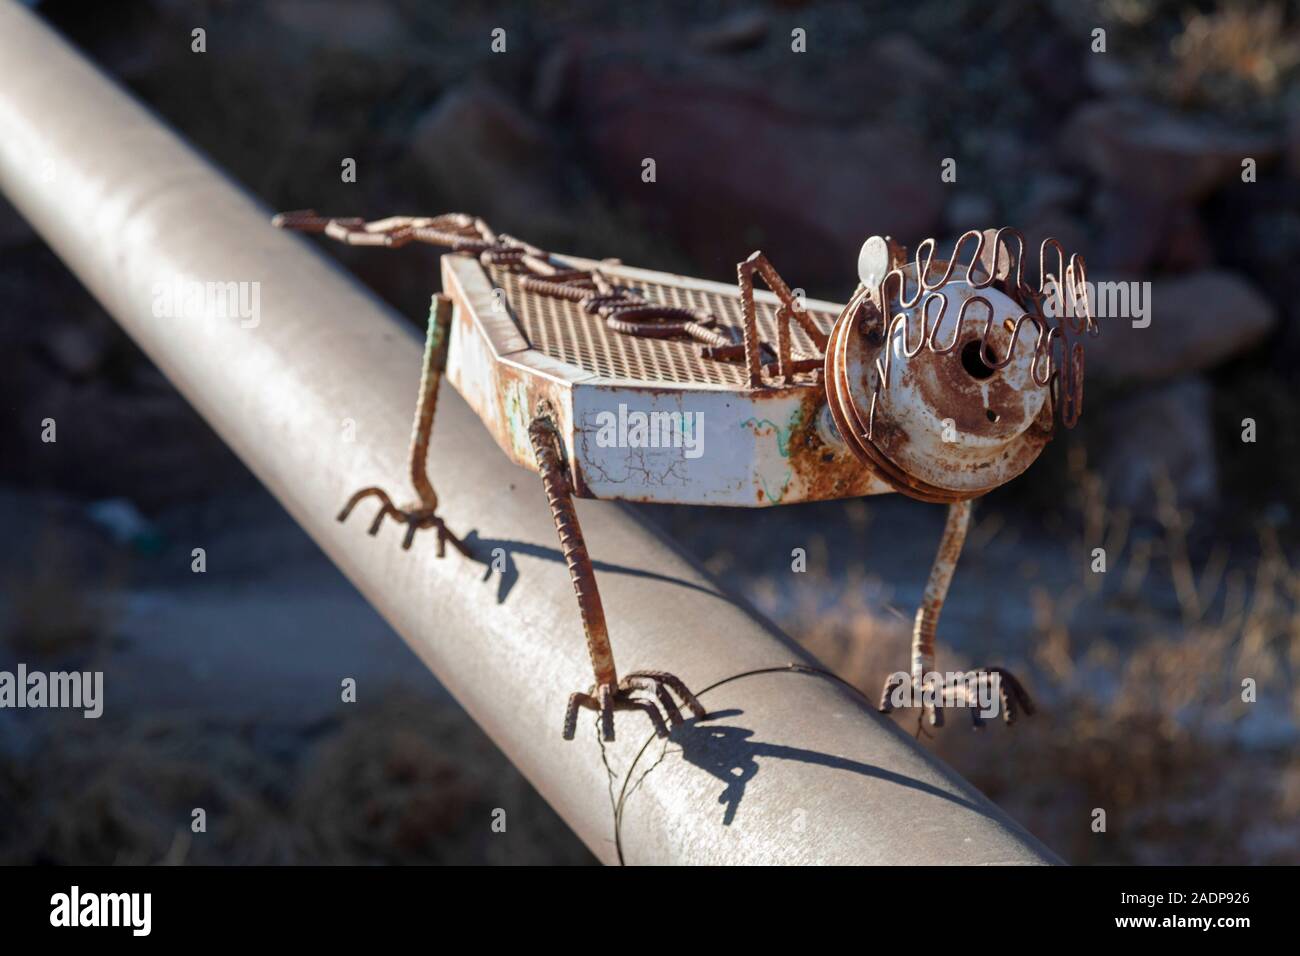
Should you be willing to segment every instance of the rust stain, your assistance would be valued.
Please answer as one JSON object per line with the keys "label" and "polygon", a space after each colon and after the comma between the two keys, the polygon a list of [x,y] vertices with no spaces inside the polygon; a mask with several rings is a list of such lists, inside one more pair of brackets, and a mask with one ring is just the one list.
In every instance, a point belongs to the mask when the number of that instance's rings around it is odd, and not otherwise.
{"label": "rust stain", "polygon": [[872,474],[846,446],[843,450],[835,449],[824,442],[818,430],[818,421],[827,402],[823,388],[804,390],[800,397],[799,424],[791,432],[789,440],[789,462],[794,476],[804,490],[803,497],[811,501],[867,494]]}

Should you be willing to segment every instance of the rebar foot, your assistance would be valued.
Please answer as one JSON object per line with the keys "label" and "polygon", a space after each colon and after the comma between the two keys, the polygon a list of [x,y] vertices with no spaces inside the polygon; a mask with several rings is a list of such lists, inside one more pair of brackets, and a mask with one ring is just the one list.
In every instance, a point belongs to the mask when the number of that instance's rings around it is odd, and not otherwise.
{"label": "rebar foot", "polygon": [[438,517],[433,510],[419,507],[399,508],[394,505],[388,495],[380,488],[372,486],[360,490],[353,494],[336,518],[340,522],[344,522],[359,502],[370,496],[378,497],[382,505],[367,531],[372,536],[377,534],[386,516],[398,522],[407,524],[407,528],[402,544],[403,550],[409,550],[418,531],[431,528],[437,531],[437,558],[445,556],[446,544],[451,543],[464,557],[473,557],[467,547],[445,524],[442,518]]}
{"label": "rebar foot", "polygon": [[900,672],[892,675],[885,681],[878,709],[883,713],[891,713],[895,708],[894,698],[900,689],[910,685],[911,702],[922,701],[922,716],[932,727],[944,726],[943,707],[962,707],[970,710],[973,727],[982,728],[986,719],[981,701],[990,700],[996,690],[999,707],[993,716],[1000,714],[1007,725],[1013,725],[1021,713],[1030,717],[1037,711],[1031,697],[1017,678],[1005,668],[991,667],[963,673],[961,681],[929,692],[923,683]]}
{"label": "rebar foot", "polygon": [[[605,684],[594,686],[585,693],[576,692],[570,696],[565,717],[563,734],[564,740],[573,740],[579,709],[595,710],[600,714],[603,740],[615,741],[614,712],[622,710],[639,710],[644,712],[650,720],[658,737],[667,737],[671,729],[683,723],[684,718],[670,690],[676,694],[696,718],[708,716],[706,711],[682,680],[670,673],[658,671],[641,671],[628,674],[616,686]],[[653,695],[653,699],[634,696],[637,692]]]}
{"label": "rebar foot", "polygon": [[992,667],[966,672],[964,685],[959,689],[971,711],[973,727],[982,728],[984,719],[979,702],[990,698],[993,690],[997,690],[1000,707],[999,711],[1005,724],[1009,726],[1015,723],[1021,711],[1026,716],[1031,716],[1037,711],[1033,701],[1021,683],[1010,671],[1000,667]]}
{"label": "rebar foot", "polygon": [[[882,713],[892,713],[896,706],[907,706],[914,705],[916,701],[925,701],[925,687],[923,683],[901,672],[896,672],[887,679],[883,687],[878,710]],[[944,722],[942,709],[927,703],[922,703],[922,720],[927,720],[931,726],[942,727]],[[908,688],[909,695],[903,703],[896,705],[894,698],[902,688]]]}

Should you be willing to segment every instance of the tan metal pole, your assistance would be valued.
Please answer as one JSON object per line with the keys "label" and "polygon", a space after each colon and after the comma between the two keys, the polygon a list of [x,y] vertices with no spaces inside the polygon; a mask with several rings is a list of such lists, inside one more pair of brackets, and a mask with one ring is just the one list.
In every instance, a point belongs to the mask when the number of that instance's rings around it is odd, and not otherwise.
{"label": "tan metal pole", "polygon": [[[500,547],[518,572],[506,579],[453,552],[436,561],[431,539],[401,550],[402,527],[391,523],[375,539],[333,518],[353,489],[404,479],[409,430],[422,363],[417,333],[301,239],[272,229],[263,209],[20,5],[0,0],[0,188],[112,314],[392,625],[601,859],[634,863],[1051,863],[1051,853],[851,692],[827,677],[796,670],[733,676],[808,658],[736,603],[670,545],[617,505],[583,502],[579,511],[597,566],[614,644],[625,669],[669,666],[696,690],[727,680],[701,697],[715,717],[664,744],[625,731],[603,756],[593,724],[567,744],[560,734],[566,696],[591,680],[581,627],[540,481],[507,463],[480,424],[451,390],[442,396],[430,459],[443,514],[482,556]],[[228,302],[169,303],[178,282],[220,283]],[[506,809],[509,828],[531,825]]]}

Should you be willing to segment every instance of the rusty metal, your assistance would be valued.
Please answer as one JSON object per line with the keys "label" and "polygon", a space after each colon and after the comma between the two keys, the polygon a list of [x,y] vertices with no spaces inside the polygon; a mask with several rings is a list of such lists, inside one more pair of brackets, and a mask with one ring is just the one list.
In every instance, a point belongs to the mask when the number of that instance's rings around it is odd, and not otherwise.
{"label": "rusty metal", "polygon": [[[702,718],[708,714],[680,678],[663,671],[638,671],[618,680],[606,620],[592,564],[578,520],[565,470],[551,406],[541,402],[528,429],[542,481],[577,599],[596,682],[587,692],[574,692],[567,703],[562,734],[566,741],[574,738],[579,708],[598,712],[603,740],[615,741],[614,712],[621,710],[637,710],[647,714],[658,737],[667,737],[670,729],[683,723],[683,717],[669,690],[675,691],[695,717]],[[654,701],[635,695],[652,693]],[[656,703],[664,712],[660,716]]]}
{"label": "rusty metal", "polygon": [[445,546],[449,542],[465,557],[472,557],[469,550],[436,513],[438,498],[427,472],[428,449],[436,408],[438,388],[445,369],[452,314],[452,303],[448,297],[438,294],[433,297],[429,320],[421,380],[409,449],[409,474],[418,497],[415,503],[400,508],[394,505],[388,494],[379,486],[367,486],[354,493],[337,516],[338,522],[345,522],[358,503],[369,497],[377,497],[382,504],[367,532],[372,536],[377,535],[386,516],[408,526],[402,542],[403,550],[409,550],[418,531],[432,528],[436,530],[436,552],[438,557],[445,556]]}
{"label": "rusty metal", "polygon": [[777,315],[778,346],[777,351],[777,373],[784,382],[792,373],[790,349],[790,320],[795,318],[820,350],[825,348],[828,337],[809,317],[796,300],[790,289],[761,251],[757,251],[737,266],[738,283],[743,313],[744,354],[751,388],[760,388],[763,383],[762,341],[758,333],[755,313],[753,277],[758,274],[782,303]]}
{"label": "rusty metal", "polygon": [[731,326],[718,326],[718,318],[709,311],[669,306],[646,298],[634,288],[611,282],[601,267],[578,268],[548,252],[507,235],[494,233],[481,218],[453,212],[433,217],[396,216],[370,222],[357,218],[326,218],[309,209],[277,214],[272,220],[275,227],[325,235],[346,244],[398,248],[414,240],[447,248],[455,252],[477,255],[484,266],[501,266],[523,274],[521,284],[527,292],[574,301],[589,313],[600,315],[611,329],[624,334],[657,338],[686,336],[700,345],[700,356],[715,361],[746,361],[749,388],[762,388],[771,346],[758,335],[753,298],[753,276],[758,274],[783,303],[778,316],[777,379],[787,381],[798,372],[820,372],[821,361],[791,362],[789,321],[796,321],[819,348],[824,348],[828,335],[812,320],[765,256],[758,251],[737,267],[744,318],[740,342]]}
{"label": "rusty metal", "polygon": [[960,556],[970,521],[971,506],[968,500],[949,505],[948,514],[940,544],[915,619],[913,633],[912,668],[913,679],[918,682],[935,669],[935,635],[938,619]]}
{"label": "rusty metal", "polygon": [[[910,674],[896,673],[887,678],[881,694],[879,709],[887,713],[893,709],[892,698],[899,686],[909,680],[917,696],[930,684],[937,682],[935,649],[937,626],[962,550],[970,522],[971,501],[964,500],[950,504],[940,544],[929,575],[922,599],[914,618]],[[980,697],[981,686],[996,682],[1004,722],[1009,725],[1015,722],[1020,712],[1032,715],[1035,709],[1031,698],[1019,680],[1005,668],[978,668],[963,675],[965,679],[958,684],[938,686],[933,690],[946,707],[956,705],[969,708],[974,726],[981,726],[980,710],[973,705]],[[921,710],[932,726],[943,726],[942,709],[926,703]]]}
{"label": "rusty metal", "polygon": [[[901,247],[882,236],[867,239],[859,259],[860,288],[838,318],[827,352],[825,379],[832,415],[856,455],[900,492],[930,502],[951,502],[977,496],[1014,478],[1033,462],[1051,436],[1054,407],[1067,428],[1076,423],[1082,404],[1083,344],[1070,336],[1098,333],[1087,298],[1085,263],[1077,254],[1067,264],[1060,244],[1049,238],[1040,249],[1038,287],[1024,281],[1022,235],[1013,229],[970,231],[958,239],[950,260],[936,261],[934,240],[925,240],[909,264]],[[900,388],[917,394],[919,400],[886,402],[885,397]],[[1036,331],[1032,346],[1022,344],[1022,330],[1029,325]],[[935,443],[950,428],[953,447],[945,449]],[[970,321],[983,326],[974,338],[964,332]],[[953,296],[961,300],[954,316],[948,306]],[[1048,268],[1049,252],[1057,256],[1055,272]],[[1018,241],[1014,257],[1005,237]],[[1054,357],[1059,342],[1062,362]]]}
{"label": "rusty metal", "polygon": [[[947,354],[966,342],[961,332],[971,307],[981,305],[986,315],[976,354],[986,367],[996,372],[1012,363],[1023,327],[1028,323],[1035,328],[1031,377],[1038,387],[1052,386],[1064,426],[1074,427],[1082,408],[1083,344],[1069,336],[1099,333],[1087,296],[1086,265],[1081,255],[1072,255],[1067,264],[1063,247],[1052,237],[1040,245],[1037,287],[1027,284],[1024,273],[1025,237],[1016,229],[1005,227],[995,230],[969,230],[958,239],[948,261],[935,261],[935,240],[922,241],[911,264],[901,261],[902,247],[889,246],[889,269],[873,284],[866,281],[877,273],[865,247],[863,255],[871,265],[861,278],[877,310],[881,339],[888,342],[901,330],[906,344],[910,310],[920,304],[920,339],[915,347],[904,345],[903,352],[910,359],[924,347],[936,354]],[[974,294],[986,289],[1006,294],[1025,312],[995,324],[997,311],[986,295],[964,295],[949,344],[940,348],[934,341],[947,313],[948,297],[941,291],[949,285],[959,264],[966,266],[961,281]],[[887,349],[878,360],[877,393],[887,388],[893,351]],[[960,257],[969,239],[976,246],[963,264]],[[927,324],[931,304],[940,305],[932,324]],[[1061,343],[1063,364],[1055,362],[1055,344]],[[1049,251],[1056,254],[1056,270],[1048,271]],[[998,343],[988,341],[995,329],[1006,336]],[[1016,240],[1016,251],[1013,256],[1005,237]],[[868,240],[868,245],[877,250],[882,240]],[[996,344],[1006,356],[999,359],[994,349]]]}
{"label": "rusty metal", "polygon": [[[1013,229],[971,230],[959,238],[949,260],[935,260],[933,239],[922,243],[910,264],[902,247],[887,237],[870,237],[859,254],[859,289],[828,329],[794,293],[762,252],[755,252],[736,266],[741,334],[719,321],[717,309],[666,302],[651,283],[630,281],[619,265],[570,261],[490,229],[482,220],[463,214],[378,220],[326,219],[308,211],[277,215],[275,225],[328,235],[352,244],[396,246],[416,240],[442,245],[477,261],[518,312],[526,314],[531,297],[569,309],[559,334],[569,337],[585,316],[599,317],[608,330],[643,341],[688,338],[701,360],[744,361],[744,378],[724,404],[734,423],[777,438],[788,476],[778,497],[759,473],[753,504],[783,503],[793,480],[806,500],[880,491],[848,477],[846,469],[918,500],[949,505],[949,519],[914,628],[912,687],[927,684],[939,615],[969,521],[970,500],[1018,476],[1034,461],[1052,435],[1055,408],[1068,428],[1077,420],[1082,398],[1083,347],[1070,336],[1097,333],[1086,296],[1085,263],[1049,239],[1040,249],[1038,287],[1024,281],[1024,238]],[[514,460],[541,471],[574,583],[596,679],[589,691],[571,696],[563,725],[566,739],[572,736],[579,707],[599,711],[604,735],[613,735],[613,711],[633,706],[651,713],[657,732],[666,726],[653,704],[617,680],[600,600],[570,500],[572,494],[639,500],[630,483],[607,480],[605,489],[593,487],[605,464],[591,449],[574,392],[600,388],[568,371],[583,360],[567,353],[548,353],[557,366],[527,359],[534,350],[528,341],[511,342],[530,322],[508,318],[505,327],[483,314],[484,280],[444,258],[444,279],[466,316],[452,377]],[[1033,705],[1017,680],[1009,674],[1001,690],[1007,722]],[[776,346],[760,330],[753,277],[766,283],[777,304],[768,321]],[[671,380],[676,389],[642,392],[651,407],[671,395],[679,403],[698,383],[677,373]],[[949,704],[1005,672],[997,668],[975,672],[966,690],[945,690]],[[786,415],[741,417],[742,399],[753,408],[786,400]],[[667,692],[661,682],[653,690],[671,724],[675,710],[661,703]],[[615,404],[615,393],[598,393],[599,415]],[[543,420],[527,418],[523,408],[548,408]],[[1020,343],[1027,324],[1036,330],[1032,347]],[[983,323],[976,337],[965,334],[970,322]],[[796,328],[806,353],[793,354]],[[939,711],[926,705],[931,724],[942,720]],[[1048,251],[1056,252],[1055,272],[1048,269]],[[706,495],[717,477],[704,477]]]}
{"label": "rusty metal", "polygon": [[[706,311],[667,306],[647,299],[633,288],[612,283],[599,268],[578,269],[541,249],[504,234],[495,234],[480,218],[454,213],[430,217],[390,217],[372,222],[354,218],[323,218],[310,209],[279,214],[272,219],[275,227],[323,234],[346,244],[398,248],[414,240],[447,248],[455,252],[477,255],[485,266],[503,266],[523,274],[522,285],[528,292],[575,301],[587,312],[602,316],[610,328],[623,334],[662,338],[686,335],[708,349],[707,357],[718,361],[735,360],[727,350],[736,340],[717,326],[717,317]],[[762,380],[751,375],[756,388]]]}

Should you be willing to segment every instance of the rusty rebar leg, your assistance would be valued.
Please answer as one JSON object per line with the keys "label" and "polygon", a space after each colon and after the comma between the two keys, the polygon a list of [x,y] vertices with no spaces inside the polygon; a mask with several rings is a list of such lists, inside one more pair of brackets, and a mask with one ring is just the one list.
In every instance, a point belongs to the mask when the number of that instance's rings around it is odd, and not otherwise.
{"label": "rusty rebar leg", "polygon": [[381,488],[373,486],[359,490],[349,500],[338,516],[340,522],[345,521],[357,504],[366,497],[373,496],[380,499],[381,507],[368,530],[371,535],[377,534],[386,516],[408,526],[401,547],[409,551],[417,531],[432,528],[437,532],[437,557],[444,557],[446,544],[450,543],[463,555],[471,557],[469,550],[436,513],[438,499],[427,472],[427,456],[436,407],[437,395],[446,361],[452,311],[452,301],[443,294],[433,296],[420,388],[410,444],[409,475],[419,500],[404,508],[398,508]]}
{"label": "rusty rebar leg", "polygon": [[[620,681],[617,674],[603,608],[592,565],[580,527],[562,457],[559,436],[548,408],[542,405],[528,430],[544,487],[576,595],[596,683],[586,692],[576,692],[570,696],[564,717],[563,736],[568,741],[574,738],[579,708],[599,712],[603,740],[615,740],[614,713],[620,710],[640,710],[648,716],[657,736],[666,737],[672,727],[681,724],[684,717],[669,691],[674,691],[697,718],[707,715],[703,708],[681,679],[662,671],[633,672]],[[652,695],[653,699],[635,696],[636,692]]]}
{"label": "rusty rebar leg", "polygon": [[[950,504],[944,531],[914,623],[910,683],[910,700],[924,700],[923,713],[932,726],[943,726],[942,707],[958,705],[971,708],[973,726],[980,727],[984,719],[977,702],[989,699],[992,692],[997,692],[1003,718],[1009,724],[1014,722],[1020,711],[1031,715],[1034,711],[1033,703],[1018,680],[1003,668],[983,668],[965,674],[962,683],[946,686],[935,670],[935,638],[938,622],[968,530],[971,511],[970,500]],[[909,683],[909,675],[899,672],[887,678],[878,709],[887,713],[894,710],[894,693]]]}

